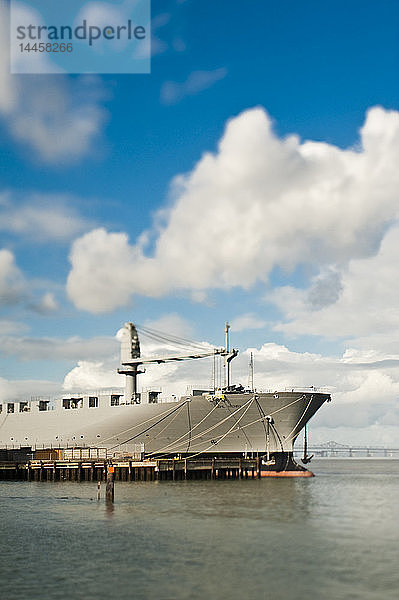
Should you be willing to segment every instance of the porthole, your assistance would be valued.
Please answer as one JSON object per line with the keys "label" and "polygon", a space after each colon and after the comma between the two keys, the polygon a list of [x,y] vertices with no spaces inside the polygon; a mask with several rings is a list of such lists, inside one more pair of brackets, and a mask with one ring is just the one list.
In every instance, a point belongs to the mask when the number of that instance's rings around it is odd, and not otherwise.
{"label": "porthole", "polygon": [[96,434],[98,435],[95,437],[100,438],[100,434]]}
{"label": "porthole", "polygon": [[79,437],[82,439],[85,437],[82,435]]}

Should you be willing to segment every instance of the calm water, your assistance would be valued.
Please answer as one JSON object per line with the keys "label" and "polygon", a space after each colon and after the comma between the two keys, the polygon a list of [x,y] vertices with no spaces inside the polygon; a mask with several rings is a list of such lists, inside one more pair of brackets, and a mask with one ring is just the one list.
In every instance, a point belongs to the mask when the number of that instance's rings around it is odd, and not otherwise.
{"label": "calm water", "polygon": [[46,483],[0,482],[0,600],[62,599],[109,600],[183,600],[332,599],[397,600],[399,594],[399,460],[322,460],[312,461],[312,469],[318,476],[312,479],[274,480],[116,483],[116,500],[112,511],[106,508],[104,500],[96,501],[96,483]]}

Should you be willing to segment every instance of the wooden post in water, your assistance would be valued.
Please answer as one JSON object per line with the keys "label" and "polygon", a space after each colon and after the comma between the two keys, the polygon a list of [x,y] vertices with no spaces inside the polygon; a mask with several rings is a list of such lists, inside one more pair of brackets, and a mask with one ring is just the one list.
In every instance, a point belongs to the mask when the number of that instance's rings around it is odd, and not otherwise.
{"label": "wooden post in water", "polygon": [[101,492],[101,482],[99,481],[97,481],[97,500],[100,500]]}
{"label": "wooden post in water", "polygon": [[107,471],[106,488],[106,502],[109,503],[113,503],[114,501],[114,466],[112,465],[108,465]]}

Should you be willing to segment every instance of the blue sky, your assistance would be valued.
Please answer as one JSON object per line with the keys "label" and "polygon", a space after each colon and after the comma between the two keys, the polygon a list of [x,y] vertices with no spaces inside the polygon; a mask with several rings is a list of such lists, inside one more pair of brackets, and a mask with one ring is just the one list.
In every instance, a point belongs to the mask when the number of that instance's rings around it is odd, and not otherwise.
{"label": "blue sky", "polygon": [[[8,75],[4,27],[2,31],[2,70],[0,77],[0,233],[3,252],[0,318],[3,350],[0,359],[3,397],[57,388],[79,361],[86,361],[87,381],[91,383],[90,360],[102,362],[109,373],[116,366],[112,338],[124,320],[157,324],[197,339],[221,344],[225,319],[233,322],[233,339],[244,355],[238,371],[245,378],[245,349],[258,348],[259,380],[289,385],[293,379],[332,387],[339,403],[347,404],[349,429],[334,415],[318,422],[321,437],[330,432],[344,441],[348,436],[389,440],[399,428],[399,370],[379,368],[378,360],[396,360],[398,311],[393,283],[398,201],[396,184],[399,41],[399,6],[395,1],[268,1],[152,0],[153,57],[151,75],[64,76]],[[366,273],[375,278],[382,297],[367,296]],[[112,301],[99,303],[98,296],[108,296],[107,283],[116,292]],[[187,174],[183,189],[172,183],[181,174]],[[145,231],[148,239],[142,247],[138,241]],[[6,6],[3,2],[1,17],[6,24]],[[75,337],[88,343],[73,346]],[[241,223],[248,235],[240,239]],[[207,152],[212,164],[202,162]],[[385,167],[375,167],[381,156]],[[74,265],[68,258],[75,248]],[[156,248],[171,248],[159,255]],[[271,210],[264,208],[275,197]],[[103,264],[104,251],[111,259]]]}

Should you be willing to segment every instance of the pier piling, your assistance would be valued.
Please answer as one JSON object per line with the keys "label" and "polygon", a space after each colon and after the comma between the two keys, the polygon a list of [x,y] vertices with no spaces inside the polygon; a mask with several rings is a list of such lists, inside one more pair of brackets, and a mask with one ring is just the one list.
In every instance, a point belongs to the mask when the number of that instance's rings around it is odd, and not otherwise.
{"label": "pier piling", "polygon": [[106,502],[109,503],[113,503],[114,501],[114,467],[113,465],[109,465],[107,469],[106,490]]}

